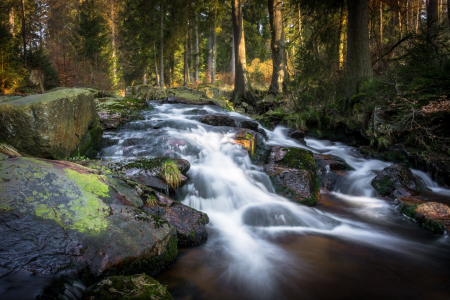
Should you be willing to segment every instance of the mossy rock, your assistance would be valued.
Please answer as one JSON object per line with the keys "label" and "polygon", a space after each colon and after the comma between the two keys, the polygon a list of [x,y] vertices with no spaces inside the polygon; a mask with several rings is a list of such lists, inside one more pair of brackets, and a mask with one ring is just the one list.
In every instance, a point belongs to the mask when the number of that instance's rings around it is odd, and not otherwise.
{"label": "mossy rock", "polygon": [[422,227],[434,233],[439,234],[444,234],[446,230],[450,230],[450,208],[446,205],[440,203],[432,202],[423,203],[414,201],[408,201],[408,199],[398,199],[397,202],[400,202],[399,207],[401,212],[406,216],[414,220],[418,224]]}
{"label": "mossy rock", "polygon": [[144,270],[149,274],[155,274],[170,265],[176,258],[178,252],[176,230],[166,222],[157,222],[152,215],[135,207],[140,203],[133,203],[126,199],[128,193],[118,193],[108,182],[107,178],[90,169],[64,161],[50,161],[19,157],[0,161],[0,237],[4,251],[0,253],[0,260],[5,262],[5,268],[0,269],[0,276],[18,271],[46,274],[55,274],[63,272],[87,270],[95,276],[122,274],[136,274],[135,270]]}
{"label": "mossy rock", "polygon": [[144,274],[137,274],[139,275],[127,276],[114,276],[105,278],[96,284],[90,287],[84,292],[83,299],[86,300],[156,300],[154,299],[163,300],[173,300],[173,298],[164,286],[154,279]]}
{"label": "mossy rock", "polygon": [[98,123],[98,117],[95,106],[93,93],[87,89],[78,89],[65,88],[55,90],[42,94],[24,97],[5,103],[0,103],[0,139],[11,145],[21,153],[29,156],[52,159],[66,159],[74,153],[84,156],[86,151],[92,147],[101,134],[101,130],[95,129]]}

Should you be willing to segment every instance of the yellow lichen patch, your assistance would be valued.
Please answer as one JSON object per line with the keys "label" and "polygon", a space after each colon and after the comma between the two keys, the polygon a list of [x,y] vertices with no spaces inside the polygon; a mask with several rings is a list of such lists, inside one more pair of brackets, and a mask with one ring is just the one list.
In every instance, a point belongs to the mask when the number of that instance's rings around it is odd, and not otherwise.
{"label": "yellow lichen patch", "polygon": [[100,176],[92,174],[82,174],[70,169],[66,169],[65,172],[68,178],[74,181],[83,191],[94,194],[101,197],[107,197],[108,195],[109,187],[105,183],[101,181]]}
{"label": "yellow lichen patch", "polygon": [[72,228],[78,231],[88,233],[97,233],[106,229],[108,222],[106,218],[110,212],[110,208],[95,196],[87,192],[84,197],[69,203],[70,211],[72,211],[71,215],[73,216],[73,223]]}

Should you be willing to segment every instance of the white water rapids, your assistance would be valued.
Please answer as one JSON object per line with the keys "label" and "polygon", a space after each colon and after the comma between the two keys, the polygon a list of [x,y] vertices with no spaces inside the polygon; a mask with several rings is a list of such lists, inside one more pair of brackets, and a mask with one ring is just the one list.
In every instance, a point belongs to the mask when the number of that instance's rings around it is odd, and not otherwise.
{"label": "white water rapids", "polygon": [[[343,202],[355,217],[349,219],[347,214],[299,205],[275,194],[270,180],[261,167],[253,165],[247,153],[238,145],[229,142],[234,130],[228,127],[214,127],[200,123],[200,115],[221,113],[233,116],[244,117],[236,113],[228,112],[214,106],[162,105],[153,104],[155,109],[146,113],[147,120],[134,122],[109,137],[118,143],[104,149],[102,155],[105,159],[146,155],[164,155],[188,160],[191,165],[188,184],[179,191],[177,199],[187,205],[207,213],[210,219],[209,229],[210,236],[205,248],[207,252],[214,252],[220,260],[226,261],[221,280],[237,282],[258,299],[273,299],[278,292],[280,278],[287,277],[301,269],[308,268],[299,256],[293,254],[277,244],[276,239],[287,234],[326,236],[388,251],[397,252],[419,259],[431,250],[429,245],[424,245],[418,241],[401,235],[397,230],[389,231],[379,224],[389,226],[403,218],[394,208],[392,204],[378,198],[370,183],[377,173],[391,163],[364,159],[356,149],[343,144],[306,138],[305,145],[285,136],[286,128],[278,127],[273,131],[268,131],[267,145],[305,148],[317,153],[334,155],[343,158],[356,171],[351,171],[348,179],[352,182],[347,189],[334,192],[333,196]],[[439,193],[450,195],[450,191],[439,187],[426,173],[414,171],[416,175],[421,176],[430,188]],[[447,237],[434,239],[433,244],[444,243]]]}

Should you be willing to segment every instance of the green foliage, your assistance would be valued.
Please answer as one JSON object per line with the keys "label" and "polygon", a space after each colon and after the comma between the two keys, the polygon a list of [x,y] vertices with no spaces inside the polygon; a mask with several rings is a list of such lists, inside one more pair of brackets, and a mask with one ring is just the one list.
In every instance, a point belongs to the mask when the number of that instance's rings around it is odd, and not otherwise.
{"label": "green foliage", "polygon": [[163,164],[160,173],[160,175],[167,183],[171,189],[176,189],[180,186],[181,182],[181,177],[182,175],[177,165],[174,161],[170,160],[163,162]]}

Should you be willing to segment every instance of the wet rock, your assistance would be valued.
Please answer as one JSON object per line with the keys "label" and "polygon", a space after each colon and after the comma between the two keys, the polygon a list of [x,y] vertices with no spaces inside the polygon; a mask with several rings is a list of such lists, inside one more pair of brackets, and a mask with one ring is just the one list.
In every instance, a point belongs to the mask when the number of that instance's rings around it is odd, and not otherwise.
{"label": "wet rock", "polygon": [[238,127],[237,123],[232,117],[225,115],[210,115],[202,117],[201,122],[208,125],[215,126],[223,126],[234,127]]}
{"label": "wet rock", "polygon": [[16,148],[20,153],[35,157],[54,159],[66,159],[71,156],[83,155],[98,148],[102,135],[102,131],[97,113],[95,109],[94,97],[89,89],[78,89],[64,88],[41,94],[20,98],[0,104],[0,139]]}
{"label": "wet rock", "polygon": [[239,127],[242,128],[249,129],[254,131],[258,131],[259,127],[259,124],[257,122],[249,120],[243,120],[239,122]]}
{"label": "wet rock", "polygon": [[292,211],[285,207],[277,205],[273,205],[259,206],[251,207],[246,210],[243,215],[243,220],[244,224],[251,226],[265,227],[278,226],[305,226],[306,224],[299,219]]}
{"label": "wet rock", "polygon": [[177,240],[175,228],[155,216],[136,208],[141,203],[133,203],[128,193],[118,189],[119,193],[109,183],[107,177],[98,175],[97,171],[64,161],[49,161],[21,157],[3,160],[0,165],[0,188],[2,196],[0,200],[0,238],[2,242],[0,250],[1,276],[20,271],[42,274],[55,274],[69,272],[86,272],[98,276],[118,273],[131,274],[141,271],[151,274],[155,274],[172,263],[177,257]]}
{"label": "wet rock", "polygon": [[311,206],[316,204],[320,193],[320,187],[318,181],[314,156],[312,152],[307,150],[296,148],[289,148],[276,146],[271,149],[269,159],[269,163],[263,168],[270,177],[277,193],[295,202]]}
{"label": "wet rock", "polygon": [[442,234],[446,231],[450,231],[450,207],[441,203],[433,202],[425,202],[417,198],[413,197],[401,197],[396,199],[396,204],[398,204],[400,209],[403,214],[415,220],[420,226],[429,230],[435,233]]}
{"label": "wet rock", "polygon": [[96,108],[100,119],[100,123],[103,129],[117,129],[122,125],[129,122],[142,119],[142,117],[138,111],[143,109],[147,106],[146,101],[142,100],[124,98],[119,96],[107,98],[95,98]]}
{"label": "wet rock", "polygon": [[305,137],[305,132],[298,130],[289,130],[287,134],[288,137],[294,139],[301,141],[303,141]]}
{"label": "wet rock", "polygon": [[347,164],[344,159],[341,158],[336,156],[330,155],[313,154],[316,162],[317,169],[325,172],[328,171],[334,171],[355,170]]}
{"label": "wet rock", "polygon": [[158,206],[145,206],[144,209],[150,213],[156,215],[158,215],[170,224],[175,227],[177,231],[178,243],[179,246],[194,246],[199,245],[206,241],[208,236],[205,225],[209,223],[209,219],[207,215],[181,203],[174,201],[169,202],[171,199],[159,193],[158,198],[166,198],[158,201],[163,201],[167,203],[165,208]]}
{"label": "wet rock", "polygon": [[411,171],[411,170],[403,165],[399,164],[394,164],[384,169],[382,172],[381,172],[372,180],[371,184],[380,194],[384,196],[388,196],[393,195],[394,191],[399,188],[402,188],[414,193],[427,189],[424,185],[423,181],[417,179]]}
{"label": "wet rock", "polygon": [[144,274],[139,275],[134,275],[126,277],[124,276],[113,276],[102,279],[101,281],[90,287],[85,291],[82,300],[115,300],[130,299],[128,300],[137,299],[146,299],[150,300],[154,299],[165,300],[173,300],[173,298],[164,286],[154,279]]}
{"label": "wet rock", "polygon": [[272,94],[268,94],[270,95],[265,96],[264,99],[256,103],[256,106],[260,109],[269,109],[269,108],[274,106],[275,102],[274,103],[276,96]]}

